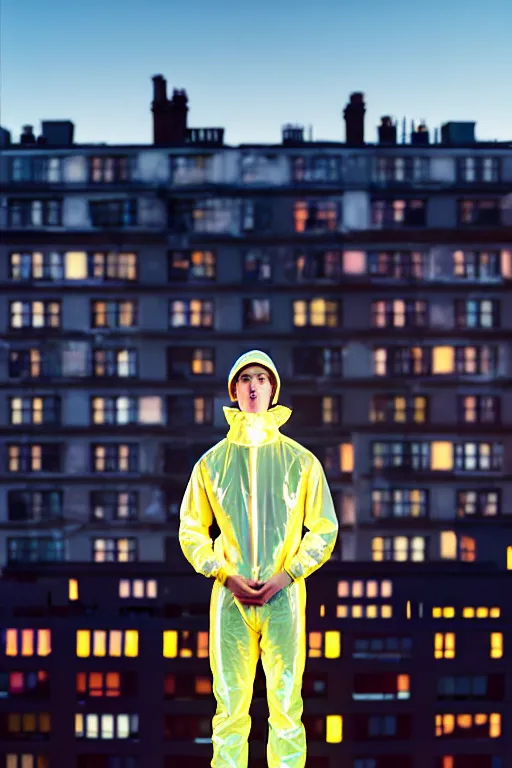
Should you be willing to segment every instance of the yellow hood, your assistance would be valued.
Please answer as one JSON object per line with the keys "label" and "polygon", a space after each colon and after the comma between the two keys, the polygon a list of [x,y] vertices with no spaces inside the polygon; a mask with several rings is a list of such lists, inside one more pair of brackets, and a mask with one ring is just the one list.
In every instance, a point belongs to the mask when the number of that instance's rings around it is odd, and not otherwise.
{"label": "yellow hood", "polygon": [[233,366],[229,374],[228,381],[228,390],[231,402],[236,402],[235,384],[235,380],[238,373],[245,367],[249,365],[261,365],[270,371],[274,376],[276,384],[276,389],[271,404],[275,405],[278,401],[280,389],[280,378],[276,366],[270,357],[265,353],[259,350],[252,350],[241,355]]}

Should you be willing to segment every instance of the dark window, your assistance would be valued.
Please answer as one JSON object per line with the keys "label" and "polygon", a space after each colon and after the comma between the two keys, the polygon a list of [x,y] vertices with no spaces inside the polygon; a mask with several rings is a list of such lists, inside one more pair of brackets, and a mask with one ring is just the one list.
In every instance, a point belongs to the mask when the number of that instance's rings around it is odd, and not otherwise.
{"label": "dark window", "polygon": [[215,254],[211,251],[188,250],[184,251],[170,251],[168,259],[168,278],[170,282],[213,282],[216,278],[216,259]]}
{"label": "dark window", "polygon": [[266,200],[244,199],[242,202],[242,230],[246,232],[265,232],[271,229],[272,225],[272,209],[270,201]]}
{"label": "dark window", "polygon": [[430,467],[430,442],[388,441],[379,442],[375,441],[372,444],[372,469],[409,469],[415,471],[428,471]]}
{"label": "dark window", "polygon": [[352,657],[355,659],[364,659],[388,661],[392,662],[410,658],[412,654],[412,639],[408,637],[369,635],[354,638]]}
{"label": "dark window", "polygon": [[56,538],[51,536],[45,537],[20,536],[20,537],[7,537],[7,558],[9,562],[32,563],[32,562],[41,563],[63,562],[65,560],[64,543],[64,539]]}
{"label": "dark window", "polygon": [[211,446],[206,444],[201,444],[197,443],[192,445],[179,447],[172,445],[164,445],[164,473],[172,475],[189,475],[195,464],[201,457]]}
{"label": "dark window", "polygon": [[133,520],[138,518],[139,496],[138,491],[91,491],[90,496],[90,509],[91,519],[108,521],[113,520]]}
{"label": "dark window", "polygon": [[10,671],[0,672],[0,698],[14,698],[19,697],[23,699],[48,698],[50,694],[49,675],[47,671],[43,670],[27,670],[23,671]]}
{"label": "dark window", "polygon": [[427,517],[429,513],[428,491],[424,489],[396,488],[389,488],[385,489],[373,489],[371,498],[372,504],[372,515],[376,518],[408,518]]}
{"label": "dark window", "polygon": [[317,347],[293,347],[293,374],[298,376],[317,377],[340,378],[342,375],[342,362],[343,352],[341,348]]}
{"label": "dark window", "polygon": [[271,304],[269,298],[252,298],[248,299],[244,299],[243,309],[244,325],[246,327],[250,327],[265,326],[271,324]]}
{"label": "dark window", "polygon": [[45,520],[51,520],[60,519],[63,514],[63,496],[62,491],[58,490],[27,491],[23,490],[10,490],[8,493],[8,514],[9,520],[16,521],[32,521],[37,522]]}
{"label": "dark window", "polygon": [[330,183],[339,182],[341,178],[341,158],[331,155],[306,155],[291,158],[292,172],[293,181],[299,182],[316,183]]}
{"label": "dark window", "polygon": [[500,199],[495,199],[477,200],[473,199],[471,200],[459,200],[459,224],[463,226],[499,226],[501,223]]}
{"label": "dark window", "polygon": [[195,714],[196,715],[166,714],[164,724],[164,739],[176,742],[186,742],[188,743],[203,739],[211,739],[211,718],[207,716]]}
{"label": "dark window", "polygon": [[213,422],[213,398],[210,396],[169,396],[167,402],[167,408],[168,426],[175,429],[181,428],[185,426],[200,425],[211,425]]}
{"label": "dark window", "polygon": [[370,251],[367,255],[368,263],[368,274],[372,276],[379,277],[397,279],[416,280],[423,279],[427,273],[427,253],[418,251],[392,251],[374,252]]}
{"label": "dark window", "polygon": [[62,201],[58,199],[9,199],[8,204],[8,224],[10,228],[15,228],[57,226],[62,226]]}
{"label": "dark window", "polygon": [[410,676],[406,673],[357,673],[354,678],[354,683],[352,693],[353,700],[405,700],[410,698]]}
{"label": "dark window", "polygon": [[502,675],[479,675],[475,676],[443,676],[438,679],[437,690],[437,699],[460,700],[477,700],[500,701],[504,699],[504,679]]}
{"label": "dark window", "polygon": [[27,712],[17,713],[11,711],[0,713],[0,737],[4,743],[13,740],[21,741],[48,740],[51,734],[51,723],[50,714],[46,712]]}
{"label": "dark window", "polygon": [[294,412],[294,422],[297,427],[306,427],[319,428],[322,424],[327,425],[335,425],[341,423],[341,396],[292,395],[292,405]]}
{"label": "dark window", "polygon": [[270,282],[272,278],[272,270],[271,257],[269,252],[259,249],[252,249],[244,252],[243,274],[244,280],[248,282]]}
{"label": "dark window", "polygon": [[137,199],[127,199],[125,200],[107,200],[89,201],[89,213],[92,226],[100,228],[137,226]]}
{"label": "dark window", "polygon": [[500,181],[500,168],[501,158],[488,156],[484,157],[467,156],[459,159],[458,165],[459,179],[467,183],[482,182],[491,183]]}
{"label": "dark window", "polygon": [[426,201],[418,199],[398,199],[394,200],[372,200],[372,224],[374,228],[383,229],[389,228],[412,227],[422,227],[426,225]]}
{"label": "dark window", "polygon": [[373,178],[376,183],[383,184],[393,182],[397,183],[404,182],[408,183],[425,181],[429,179],[429,163],[428,158],[422,157],[400,157],[385,156],[374,158]]}
{"label": "dark window", "polygon": [[493,755],[464,754],[459,755],[439,756],[436,760],[435,768],[504,768],[503,762],[501,757]]}
{"label": "dark window", "polygon": [[[77,768],[143,768],[138,756],[119,756],[104,754],[87,754],[78,756]],[[190,758],[187,758],[187,768],[193,768],[190,764]],[[47,766],[43,766],[40,768],[47,768]]]}
{"label": "dark window", "polygon": [[214,159],[214,155],[191,155],[171,156],[170,158],[173,184],[204,184],[212,181],[212,163]]}
{"label": "dark window", "polygon": [[30,157],[13,157],[10,162],[10,180],[13,182],[25,182],[32,181],[33,175],[33,162],[34,158]]}
{"label": "dark window", "polygon": [[316,252],[299,251],[294,254],[293,271],[293,279],[297,282],[320,281],[338,282],[341,278],[342,274],[342,251],[338,250],[329,250]]}

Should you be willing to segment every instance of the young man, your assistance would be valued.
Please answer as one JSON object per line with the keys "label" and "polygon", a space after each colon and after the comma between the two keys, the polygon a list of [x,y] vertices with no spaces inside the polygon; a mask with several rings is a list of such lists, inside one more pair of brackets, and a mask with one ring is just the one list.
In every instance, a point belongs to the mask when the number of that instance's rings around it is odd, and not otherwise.
{"label": "young man", "polygon": [[[279,427],[289,419],[291,410],[277,404],[281,380],[271,357],[255,349],[239,357],[229,374],[228,389],[231,400],[238,401],[239,408],[224,408],[229,427],[228,436],[212,448],[196,463],[182,502],[179,538],[184,554],[196,571],[214,580],[210,610],[210,657],[217,708],[213,721],[213,768],[247,768],[251,704],[256,667],[260,654],[266,678],[269,715],[268,768],[305,768],[307,739],[301,719],[303,707],[301,692],[306,652],[305,608],[306,598],[305,578],[329,559],[337,538],[338,524],[329,488],[319,461],[301,445],[280,433]],[[221,533],[213,545],[208,531],[215,517]]]}

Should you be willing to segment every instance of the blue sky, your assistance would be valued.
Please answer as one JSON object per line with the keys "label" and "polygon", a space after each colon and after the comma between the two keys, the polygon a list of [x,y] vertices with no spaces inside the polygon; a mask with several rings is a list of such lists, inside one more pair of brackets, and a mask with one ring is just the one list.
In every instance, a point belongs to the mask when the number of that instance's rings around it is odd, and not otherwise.
{"label": "blue sky", "polygon": [[283,123],[291,122],[313,127],[314,139],[344,140],[341,112],[351,91],[362,90],[367,97],[366,138],[374,142],[380,115],[390,114],[400,121],[425,118],[431,129],[448,120],[476,120],[477,139],[512,140],[512,0],[432,0],[423,3],[406,0],[193,0],[184,3],[173,0],[16,0],[1,0],[1,122],[17,140],[22,124],[33,124],[38,132],[42,119],[72,119],[77,142],[149,143],[153,140],[150,104],[152,93],[151,75],[161,73],[167,78],[168,88],[185,87],[189,96],[189,123],[191,127],[224,126],[228,143],[279,142]]}

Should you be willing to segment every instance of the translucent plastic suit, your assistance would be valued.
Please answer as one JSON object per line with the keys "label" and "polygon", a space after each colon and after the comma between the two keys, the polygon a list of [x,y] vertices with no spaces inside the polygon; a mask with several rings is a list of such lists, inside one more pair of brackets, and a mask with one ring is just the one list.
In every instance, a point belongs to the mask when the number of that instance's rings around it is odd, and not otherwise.
{"label": "translucent plastic suit", "polygon": [[[237,408],[224,408],[230,429],[226,437],[203,456],[194,468],[182,504],[179,538],[184,554],[197,572],[214,579],[210,610],[210,657],[217,708],[213,721],[213,768],[246,768],[248,759],[249,713],[256,667],[260,654],[266,678],[269,710],[269,738],[267,752],[269,768],[304,768],[306,759],[306,739],[301,719],[303,707],[301,692],[306,652],[305,610],[306,596],[305,578],[329,559],[337,537],[338,525],[331,495],[320,463],[307,449],[279,432],[279,428],[292,414],[288,408],[277,406],[262,414],[240,412]],[[294,581],[262,606],[243,605],[224,585],[228,576],[234,574],[264,581],[285,569]],[[276,401],[279,391],[279,378],[271,359],[259,351],[241,357],[230,373],[229,390],[233,400],[232,380],[238,371],[250,363],[262,364],[273,372],[277,380]],[[213,545],[208,531],[215,517],[221,532]]]}

